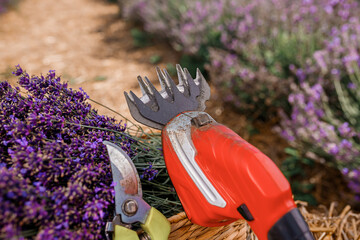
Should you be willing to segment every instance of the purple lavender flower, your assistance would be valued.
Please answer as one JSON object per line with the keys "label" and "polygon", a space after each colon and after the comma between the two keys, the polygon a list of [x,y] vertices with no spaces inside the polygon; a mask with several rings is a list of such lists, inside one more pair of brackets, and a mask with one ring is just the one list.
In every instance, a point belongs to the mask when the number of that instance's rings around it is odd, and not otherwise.
{"label": "purple lavender flower", "polygon": [[23,72],[22,68],[18,65],[17,64],[16,69],[13,73],[15,76],[20,76]]}
{"label": "purple lavender flower", "polygon": [[[343,173],[347,180],[348,178],[349,186],[356,194],[360,195],[360,182],[353,177],[356,175],[359,167],[360,152],[358,143],[359,139],[359,131],[354,124],[343,120],[344,114],[339,116],[335,110],[329,115],[330,106],[324,91],[319,83],[311,87],[305,83],[298,87],[294,88],[294,92],[289,97],[289,102],[292,106],[292,113],[290,118],[284,113],[281,114],[282,119],[281,126],[277,130],[282,136],[290,141],[293,146],[303,150],[313,152],[312,156],[320,156],[328,161],[335,163]],[[307,119],[306,123],[303,119]]]}
{"label": "purple lavender flower", "polygon": [[349,83],[348,83],[347,87],[350,89],[357,89],[357,87],[355,83],[351,82]]}
{"label": "purple lavender flower", "polygon": [[338,146],[334,143],[331,143],[327,144],[327,149],[324,150],[327,150],[330,154],[334,155],[337,155],[338,154],[340,150]]}
{"label": "purple lavender flower", "polygon": [[327,64],[325,60],[326,57],[324,56],[328,53],[325,51],[317,51],[315,52],[314,52],[313,56],[316,62],[320,68],[322,72],[327,72],[328,66],[327,68]]}
{"label": "purple lavender flower", "polygon": [[338,127],[338,130],[340,134],[340,136],[345,137],[350,137],[348,136],[352,137],[351,136],[350,134],[352,133],[351,127],[350,129],[349,124],[348,122],[344,122],[343,124]]}
{"label": "purple lavender flower", "polygon": [[349,140],[345,139],[342,139],[340,145],[341,148],[347,150],[345,149],[350,149],[354,146],[352,144]]}
{"label": "purple lavender flower", "polygon": [[147,167],[143,169],[144,171],[140,176],[141,179],[145,179],[151,181],[153,180],[158,172],[158,170],[154,169],[153,168],[152,162],[151,164],[149,161],[148,165],[149,163],[148,167]]}
{"label": "purple lavender flower", "polygon": [[[0,215],[7,220],[0,223],[0,234],[8,239],[20,237],[25,226],[33,226],[36,230],[33,237],[39,239],[51,236],[50,238],[93,239],[103,238],[104,219],[113,215],[108,210],[108,206],[113,203],[113,193],[111,170],[105,147],[100,143],[104,140],[115,141],[127,147],[135,141],[122,134],[126,128],[115,121],[115,119],[99,115],[86,101],[89,98],[83,90],[78,91],[69,89],[66,83],[62,83],[53,70],[49,71],[47,76],[30,76],[18,65],[13,74],[19,77],[18,83],[27,92],[20,95],[20,89],[12,87],[8,82],[0,82]],[[123,148],[131,157],[135,154],[130,147]]]}
{"label": "purple lavender flower", "polygon": [[306,77],[306,76],[303,70],[301,69],[299,69],[296,71],[296,75],[297,77],[301,83],[304,82],[304,81]]}
{"label": "purple lavender flower", "polygon": [[360,168],[355,168],[357,169],[350,170],[346,168],[342,172],[348,181],[349,183],[349,188],[355,192],[359,199],[360,193]]}

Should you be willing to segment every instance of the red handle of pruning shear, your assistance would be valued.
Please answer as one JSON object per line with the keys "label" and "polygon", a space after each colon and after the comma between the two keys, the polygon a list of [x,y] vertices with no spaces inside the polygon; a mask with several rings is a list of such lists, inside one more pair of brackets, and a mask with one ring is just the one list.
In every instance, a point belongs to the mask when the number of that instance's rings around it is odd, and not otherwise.
{"label": "red handle of pruning shear", "polygon": [[[196,224],[209,227],[226,225],[240,218],[245,218],[259,239],[288,239],[283,234],[297,234],[298,230],[294,232],[284,233],[281,226],[283,221],[289,224],[301,225],[299,232],[303,235],[309,230],[297,209],[293,199],[289,183],[281,172],[271,160],[256,148],[244,140],[231,130],[223,125],[216,123],[209,115],[199,112],[188,112],[177,116],[162,131],[164,152],[167,169],[189,219]],[[298,239],[313,239],[311,237]],[[289,239],[296,239],[294,235]]]}

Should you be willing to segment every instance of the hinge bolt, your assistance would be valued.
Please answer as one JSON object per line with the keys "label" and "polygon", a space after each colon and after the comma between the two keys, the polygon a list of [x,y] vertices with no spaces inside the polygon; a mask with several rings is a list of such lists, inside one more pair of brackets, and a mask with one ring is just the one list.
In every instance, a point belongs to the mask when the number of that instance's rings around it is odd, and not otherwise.
{"label": "hinge bolt", "polygon": [[128,216],[132,216],[135,215],[138,209],[138,206],[136,201],[132,199],[128,199],[130,200],[126,200],[123,205],[123,209],[124,213]]}

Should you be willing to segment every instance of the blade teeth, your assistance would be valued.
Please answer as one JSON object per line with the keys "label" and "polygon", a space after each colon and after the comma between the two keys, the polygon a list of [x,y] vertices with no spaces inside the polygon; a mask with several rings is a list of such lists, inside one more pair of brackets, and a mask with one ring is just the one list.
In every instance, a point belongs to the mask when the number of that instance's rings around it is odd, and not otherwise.
{"label": "blade teeth", "polygon": [[165,101],[165,100],[158,91],[155,87],[146,76],[145,78],[146,82],[149,87],[151,88],[153,95],[153,97],[155,97],[156,102],[158,106],[158,108],[160,108],[162,104],[163,106],[163,101]]}
{"label": "blade teeth", "polygon": [[151,91],[154,96],[159,95],[161,96],[157,89],[155,87],[146,76],[145,78],[147,86],[149,86],[149,90],[151,90]]}
{"label": "blade teeth", "polygon": [[184,68],[185,75],[187,83],[189,84],[190,81],[193,82],[193,79],[187,68]]}
{"label": "blade teeth", "polygon": [[126,98],[127,99],[131,101],[132,102],[134,102],[134,100],[125,90],[124,94]]}
{"label": "blade teeth", "polygon": [[138,76],[137,78],[142,92],[143,96],[146,95],[150,96],[149,97],[149,99],[152,94],[153,96],[153,93],[152,93],[150,88],[149,87],[144,81],[141,76]]}
{"label": "blade teeth", "polygon": [[188,84],[186,80],[185,74],[183,70],[179,64],[176,65],[176,66],[178,78],[179,80],[179,87],[180,85],[183,89],[183,93],[186,97],[190,97],[189,96],[190,93]]}
{"label": "blade teeth", "polygon": [[204,79],[203,75],[202,74],[199,69],[198,67],[196,70],[196,74],[195,83],[197,79],[198,81],[198,83],[196,83],[201,85],[202,79]]}
{"label": "blade teeth", "polygon": [[183,70],[179,64],[176,64],[176,68],[179,81],[179,84],[182,85],[186,85],[187,83],[186,84],[185,74]]}
{"label": "blade teeth", "polygon": [[[210,92],[210,89],[208,83],[207,83],[205,78],[201,72],[199,68],[197,68],[196,78],[198,82],[197,85],[199,85],[200,90],[201,92],[206,91]],[[204,89],[207,88],[209,89]]]}
{"label": "blade teeth", "polygon": [[129,106],[130,111],[135,120],[154,128],[161,129],[166,125],[168,121],[179,113],[185,111],[203,111],[206,107],[205,102],[210,98],[210,87],[198,68],[196,72],[196,78],[194,79],[186,68],[181,68],[181,66],[177,64],[176,66],[179,82],[178,86],[172,79],[166,69],[162,70],[158,67],[155,68],[161,85],[163,89],[159,92],[146,76],[144,79],[139,76],[138,77],[139,84],[143,94],[141,98],[137,97],[131,90],[129,93],[125,92],[125,97]]}
{"label": "blade teeth", "polygon": [[172,91],[171,92],[170,86],[166,78],[165,77],[164,73],[161,71],[159,67],[156,67],[156,69],[159,81],[163,90],[165,90],[169,98],[172,100],[173,96]]}
{"label": "blade teeth", "polygon": [[165,78],[162,72],[158,66],[156,68],[157,75],[160,83],[163,89],[164,88],[165,88],[166,83]]}
{"label": "blade teeth", "polygon": [[198,96],[200,92],[198,85],[197,85],[187,69],[185,67],[184,72],[185,70],[186,77],[188,84],[190,96]]}
{"label": "blade teeth", "polygon": [[[198,83],[200,91],[203,92],[208,92],[206,93],[210,94],[210,88],[205,78],[199,69],[197,67],[197,75],[196,79],[198,79]],[[209,94],[208,99],[210,96]]]}
{"label": "blade teeth", "polygon": [[180,97],[184,97],[184,96],[178,88],[174,81],[172,80],[170,75],[169,74],[166,70],[165,68],[164,70],[165,76],[168,81],[169,85],[170,83],[170,88],[172,92],[173,96],[173,100],[176,101],[180,101],[179,99]]}
{"label": "blade teeth", "polygon": [[[134,102],[136,106],[137,106],[139,110],[141,105],[142,110],[143,108],[147,108],[150,109],[154,111],[158,111],[160,107],[159,104],[159,100],[156,93],[154,94],[155,100],[150,99],[150,101],[146,104],[131,91],[130,92],[131,94],[134,99]],[[158,93],[156,89],[154,89],[157,93]],[[161,97],[159,93],[158,95]]]}
{"label": "blade teeth", "polygon": [[141,101],[142,100],[135,95],[137,94],[134,94],[131,90],[130,93],[131,96],[130,101],[132,98],[132,102],[134,102],[137,106],[142,105],[146,105]]}

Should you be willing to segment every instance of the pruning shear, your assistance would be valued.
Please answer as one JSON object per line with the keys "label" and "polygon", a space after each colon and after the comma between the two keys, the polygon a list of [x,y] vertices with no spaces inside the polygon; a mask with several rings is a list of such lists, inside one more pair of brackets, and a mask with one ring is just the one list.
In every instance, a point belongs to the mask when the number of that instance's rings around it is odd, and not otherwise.
{"label": "pruning shear", "polygon": [[[170,224],[164,215],[144,201],[142,197],[142,189],[138,173],[133,162],[127,154],[118,146],[113,143],[104,140],[110,159],[115,193],[115,216],[112,222],[107,222],[105,231],[108,239],[117,240],[163,240],[167,239],[170,232]],[[132,230],[132,224],[140,221],[140,225],[144,232],[139,235],[136,231]]]}

